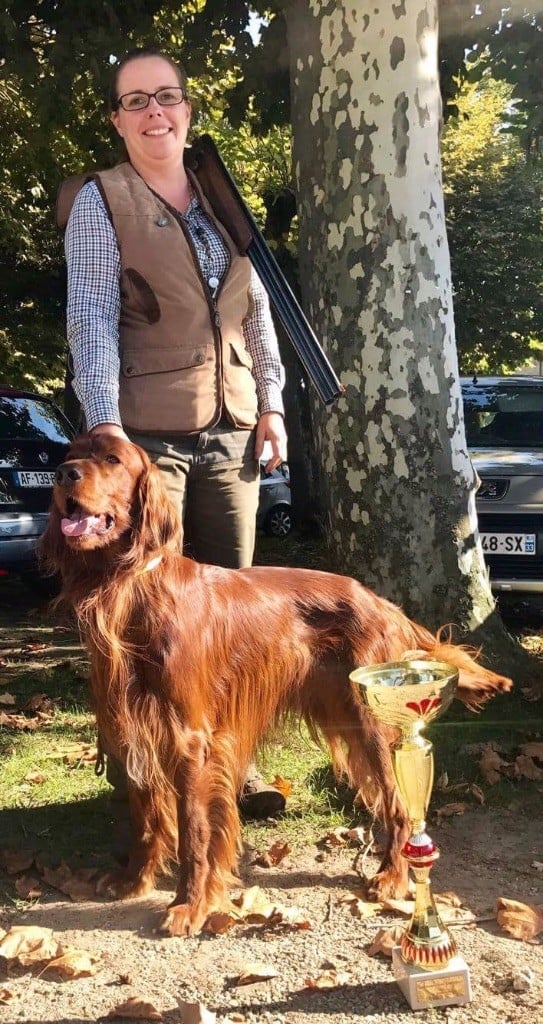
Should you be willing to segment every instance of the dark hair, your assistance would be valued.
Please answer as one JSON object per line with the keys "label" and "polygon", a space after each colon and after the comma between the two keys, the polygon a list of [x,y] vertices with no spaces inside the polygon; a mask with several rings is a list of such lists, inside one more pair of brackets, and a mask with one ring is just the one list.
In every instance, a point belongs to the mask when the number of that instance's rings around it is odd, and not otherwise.
{"label": "dark hair", "polygon": [[186,97],[188,100],[187,83],[187,75],[184,67],[169,56],[158,49],[150,48],[136,48],[131,50],[121,59],[115,64],[110,84],[108,97],[110,109],[114,111],[118,109],[118,84],[120,73],[127,64],[137,59],[149,57],[158,57],[167,62],[173,70],[180,85],[183,89]]}

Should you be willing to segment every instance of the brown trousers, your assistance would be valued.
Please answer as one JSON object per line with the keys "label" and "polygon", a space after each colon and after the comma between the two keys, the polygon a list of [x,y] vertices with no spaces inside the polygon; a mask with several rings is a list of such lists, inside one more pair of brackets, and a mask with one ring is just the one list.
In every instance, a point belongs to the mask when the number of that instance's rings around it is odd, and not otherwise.
{"label": "brown trousers", "polygon": [[[254,550],[259,489],[259,468],[254,456],[255,430],[236,430],[224,422],[206,432],[166,439],[131,433],[131,439],[143,448],[161,472],[168,493],[181,514],[184,533],[182,552],[198,561],[230,568],[243,568],[251,565]],[[106,776],[114,791],[111,798],[117,818],[128,814],[125,767],[113,757],[107,756]]]}

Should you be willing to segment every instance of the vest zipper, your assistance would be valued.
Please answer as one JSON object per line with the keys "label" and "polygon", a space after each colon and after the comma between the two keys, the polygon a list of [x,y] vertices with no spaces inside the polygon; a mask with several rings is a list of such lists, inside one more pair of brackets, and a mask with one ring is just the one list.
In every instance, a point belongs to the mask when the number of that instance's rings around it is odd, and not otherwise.
{"label": "vest zipper", "polygon": [[223,380],[223,358],[221,329],[222,321],[217,304],[217,300],[231,266],[231,255],[228,249],[228,265],[222,280],[213,292],[211,290],[203,274],[192,238],[189,230],[180,214],[174,208],[170,207],[185,236],[196,269],[201,282],[210,313],[211,326],[215,337],[217,356],[217,365],[219,384],[219,399],[218,415],[214,425],[218,424],[222,417],[224,409]]}

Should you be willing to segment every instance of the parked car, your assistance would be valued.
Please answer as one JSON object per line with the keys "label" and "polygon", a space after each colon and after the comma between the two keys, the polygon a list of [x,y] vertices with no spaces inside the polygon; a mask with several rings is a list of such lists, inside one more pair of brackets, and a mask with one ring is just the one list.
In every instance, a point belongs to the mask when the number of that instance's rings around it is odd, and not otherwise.
{"label": "parked car", "polygon": [[261,528],[270,535],[283,538],[290,533],[292,525],[289,466],[285,463],[270,473],[266,473],[265,466],[267,459],[260,459],[260,485],[259,504],[257,512],[257,527]]}
{"label": "parked car", "polygon": [[543,378],[521,376],[485,377],[461,380],[468,446],[475,468],[481,480],[476,499],[480,535],[493,589],[497,592],[543,593]]}
{"label": "parked car", "polygon": [[45,527],[56,467],[61,463],[74,432],[68,420],[52,401],[40,395],[7,387],[0,387],[0,573],[4,575],[11,572],[22,573],[36,571],[36,544]]}

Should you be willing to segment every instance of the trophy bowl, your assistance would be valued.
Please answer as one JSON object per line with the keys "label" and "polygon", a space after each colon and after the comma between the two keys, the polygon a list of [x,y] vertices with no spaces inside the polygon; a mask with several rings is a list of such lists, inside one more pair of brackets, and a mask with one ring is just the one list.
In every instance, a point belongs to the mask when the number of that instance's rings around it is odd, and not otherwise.
{"label": "trophy bowl", "polygon": [[381,663],[355,669],[350,675],[351,681],[358,685],[363,698],[375,717],[385,724],[397,727],[406,734],[416,734],[427,724],[443,713],[450,705],[454,697],[458,682],[458,671],[450,665],[443,662],[412,658],[396,662]]}

